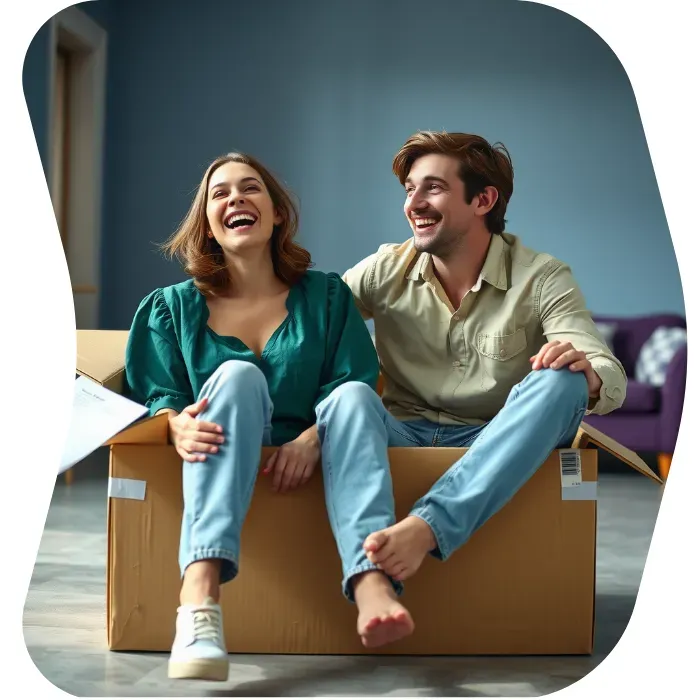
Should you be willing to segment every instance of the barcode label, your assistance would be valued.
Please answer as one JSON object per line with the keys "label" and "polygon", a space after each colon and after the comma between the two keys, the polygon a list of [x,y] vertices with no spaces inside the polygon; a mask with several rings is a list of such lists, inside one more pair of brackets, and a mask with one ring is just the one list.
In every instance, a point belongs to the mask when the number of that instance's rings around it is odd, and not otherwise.
{"label": "barcode label", "polygon": [[562,487],[577,487],[581,485],[581,458],[579,450],[575,449],[570,449],[566,450],[560,450],[560,456],[561,478]]}

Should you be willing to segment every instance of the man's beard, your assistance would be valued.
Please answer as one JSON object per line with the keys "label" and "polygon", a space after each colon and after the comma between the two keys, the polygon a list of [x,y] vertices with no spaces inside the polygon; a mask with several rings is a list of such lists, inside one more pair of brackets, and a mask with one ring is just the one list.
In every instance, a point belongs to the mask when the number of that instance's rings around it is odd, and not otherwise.
{"label": "man's beard", "polygon": [[414,232],[414,246],[419,253],[427,253],[438,258],[445,259],[449,258],[454,252],[463,236],[462,235],[453,233],[447,230],[443,230],[428,240],[418,238]]}

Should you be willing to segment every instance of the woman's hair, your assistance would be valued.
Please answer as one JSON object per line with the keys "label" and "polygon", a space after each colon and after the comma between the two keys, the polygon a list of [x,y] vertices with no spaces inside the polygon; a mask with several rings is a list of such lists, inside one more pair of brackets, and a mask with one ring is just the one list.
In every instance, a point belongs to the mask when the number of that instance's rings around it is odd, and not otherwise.
{"label": "woman's hair", "polygon": [[491,145],[482,137],[470,134],[441,132],[420,131],[409,138],[396,155],[393,162],[393,171],[403,186],[413,165],[419,157],[433,153],[448,155],[458,160],[460,164],[459,175],[464,184],[466,201],[471,202],[473,198],[488,186],[494,186],[498,192],[497,201],[486,216],[486,226],[491,233],[502,233],[505,229],[505,215],[507,206],[513,192],[514,173],[510,156],[502,142]]}
{"label": "woman's hair", "polygon": [[271,241],[272,262],[275,273],[281,280],[290,285],[295,284],[312,264],[310,253],[293,241],[298,229],[298,210],[288,192],[280,183],[261,163],[251,156],[240,153],[229,153],[218,158],[208,166],[187,214],[177,230],[160,248],[170,257],[176,257],[183,263],[185,272],[194,279],[195,286],[205,295],[214,296],[228,288],[229,278],[222,248],[214,238],[208,236],[209,226],[207,215],[207,194],[211,176],[218,167],[231,162],[246,164],[255,169],[261,177],[282,220],[280,224],[274,226]]}

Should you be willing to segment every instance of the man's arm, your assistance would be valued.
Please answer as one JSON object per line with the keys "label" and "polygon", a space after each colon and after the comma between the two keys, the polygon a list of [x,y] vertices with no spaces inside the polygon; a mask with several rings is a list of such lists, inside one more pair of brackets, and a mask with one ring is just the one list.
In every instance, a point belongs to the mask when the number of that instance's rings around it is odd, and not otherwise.
{"label": "man's arm", "polygon": [[574,349],[585,354],[585,358],[601,382],[597,395],[592,397],[587,412],[602,415],[621,407],[626,395],[627,381],[626,373],[620,362],[612,353],[605,343],[586,305],[581,291],[572,274],[570,267],[558,261],[553,261],[541,283],[537,301],[537,308],[544,335],[549,342],[571,343]]}
{"label": "man's arm", "polygon": [[360,312],[361,316],[365,321],[373,318],[374,308],[372,293],[372,280],[374,276],[376,265],[376,253],[365,258],[349,269],[345,273],[342,277],[343,281],[347,284],[352,292],[355,304]]}

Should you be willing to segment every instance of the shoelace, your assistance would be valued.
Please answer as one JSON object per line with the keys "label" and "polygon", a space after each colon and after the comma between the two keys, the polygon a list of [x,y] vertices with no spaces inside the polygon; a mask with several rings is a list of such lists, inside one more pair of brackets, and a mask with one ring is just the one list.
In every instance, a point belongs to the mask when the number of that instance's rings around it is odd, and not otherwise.
{"label": "shoelace", "polygon": [[194,624],[194,636],[196,640],[210,639],[216,641],[220,638],[218,633],[219,625],[219,621],[220,613],[215,610],[209,609],[207,610],[197,610],[193,612]]}

